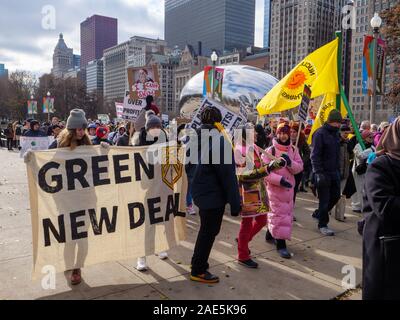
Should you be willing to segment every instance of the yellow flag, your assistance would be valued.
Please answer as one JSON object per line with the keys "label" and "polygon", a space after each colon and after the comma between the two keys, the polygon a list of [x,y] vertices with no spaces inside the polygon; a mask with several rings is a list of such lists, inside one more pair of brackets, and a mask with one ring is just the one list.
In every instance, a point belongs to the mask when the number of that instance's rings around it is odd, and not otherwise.
{"label": "yellow flag", "polygon": [[304,85],[308,85],[311,89],[312,93],[311,98],[314,98],[330,92],[339,93],[337,60],[339,39],[337,37],[335,40],[318,49],[309,55],[302,61],[271,90],[260,102],[257,107],[260,116],[275,113],[279,113],[299,106],[301,102],[304,88]]}
{"label": "yellow flag", "polygon": [[[313,135],[318,129],[324,125],[327,120],[329,115],[332,110],[336,109],[336,94],[334,93],[327,93],[324,98],[318,112],[313,125],[307,142],[310,146],[312,143],[312,139]],[[342,99],[341,100],[341,113],[343,117],[347,117],[347,111]]]}

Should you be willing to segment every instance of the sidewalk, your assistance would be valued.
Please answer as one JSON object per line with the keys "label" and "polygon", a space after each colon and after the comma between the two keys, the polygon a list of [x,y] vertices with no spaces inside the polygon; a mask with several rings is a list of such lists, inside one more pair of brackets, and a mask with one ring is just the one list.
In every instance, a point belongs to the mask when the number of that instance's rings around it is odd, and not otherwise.
{"label": "sidewalk", "polygon": [[[287,244],[295,256],[290,260],[281,259],[277,254],[275,248],[264,241],[265,231],[261,232],[251,245],[251,251],[259,265],[258,270],[249,270],[237,264],[236,260],[237,248],[234,240],[239,230],[240,219],[225,215],[221,232],[216,241],[210,258],[211,272],[221,277],[221,283],[212,286],[194,283],[188,280],[190,261],[199,224],[198,216],[188,218],[188,238],[181,246],[169,251],[169,260],[163,261],[154,256],[147,258],[150,269],[147,273],[141,273],[134,269],[137,261],[117,261],[85,268],[82,272],[84,281],[81,285],[71,288],[63,273],[56,276],[56,290],[43,290],[40,281],[31,281],[32,259],[31,224],[25,164],[18,153],[0,149],[1,164],[0,177],[0,299],[177,299],[181,300],[226,299],[239,300],[258,299],[288,299],[292,300],[313,299],[332,299],[344,293],[347,289],[342,287],[342,279],[347,275],[342,273],[342,268],[347,265],[353,265],[356,271],[356,286],[361,283],[362,247],[362,239],[357,233],[356,223],[360,216],[348,213],[346,222],[342,223],[332,220],[329,227],[338,232],[335,237],[323,237],[317,230],[315,221],[311,217],[311,213],[316,209],[317,203],[310,193],[299,193],[293,239]],[[355,295],[345,299],[359,299],[361,294],[357,290]]]}

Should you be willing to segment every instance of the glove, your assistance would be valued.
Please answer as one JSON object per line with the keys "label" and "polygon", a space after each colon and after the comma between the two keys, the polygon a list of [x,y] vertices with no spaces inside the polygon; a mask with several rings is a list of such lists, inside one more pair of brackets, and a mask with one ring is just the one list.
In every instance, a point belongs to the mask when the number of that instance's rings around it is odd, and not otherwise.
{"label": "glove", "polygon": [[267,167],[267,170],[269,173],[275,170],[278,170],[284,167],[285,165],[285,163],[283,163],[282,159],[277,159],[279,160],[274,160],[269,163]]}
{"label": "glove", "polygon": [[280,182],[280,185],[285,188],[291,189],[293,187],[292,184],[287,181],[286,180],[283,176]]}
{"label": "glove", "polygon": [[281,157],[282,158],[285,160],[287,167],[290,167],[292,163],[291,159],[289,157],[287,154],[282,154]]}
{"label": "glove", "polygon": [[238,217],[239,216],[241,211],[242,211],[242,207],[240,205],[239,210],[240,211],[232,211],[231,209],[231,216],[236,217]]}
{"label": "glove", "polygon": [[328,182],[324,174],[318,173],[316,173],[315,176],[315,184],[317,188],[319,188],[328,186]]}
{"label": "glove", "polygon": [[25,162],[26,164],[30,162],[32,158],[33,152],[29,150],[23,155],[24,160],[24,164]]}
{"label": "glove", "polygon": [[104,142],[104,141],[100,143],[100,146],[105,149],[108,150],[110,148],[110,144],[106,142]]}

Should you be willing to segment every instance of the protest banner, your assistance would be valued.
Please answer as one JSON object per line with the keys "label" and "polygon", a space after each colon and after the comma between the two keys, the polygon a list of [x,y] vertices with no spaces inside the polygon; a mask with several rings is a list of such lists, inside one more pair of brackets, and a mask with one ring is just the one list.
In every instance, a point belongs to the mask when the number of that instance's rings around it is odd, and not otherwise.
{"label": "protest banner", "polygon": [[124,96],[123,108],[122,112],[121,119],[130,121],[134,123],[135,123],[144,107],[146,106],[146,101],[143,99],[132,99],[129,91],[126,91],[125,98]]}
{"label": "protest banner", "polygon": [[122,117],[124,109],[124,104],[122,103],[115,102],[116,112],[117,117],[116,120],[120,120],[124,119]]}
{"label": "protest banner", "polygon": [[111,121],[110,120],[109,115],[105,114],[98,114],[97,118],[102,122],[100,123],[107,124]]}
{"label": "protest banner", "polygon": [[216,102],[211,100],[212,99],[205,98],[202,103],[200,107],[197,111],[192,121],[186,128],[190,128],[196,130],[200,128],[201,124],[201,114],[203,110],[207,107],[214,107],[218,108],[221,112],[222,116],[222,124],[227,132],[231,133],[241,125],[246,123],[247,119],[245,115],[241,114],[237,114],[231,111],[222,105]]}
{"label": "protest banner", "polygon": [[130,95],[132,100],[145,99],[149,95],[155,98],[160,96],[160,84],[157,66],[154,65],[150,67],[134,68],[128,68],[128,78]]}
{"label": "protest banner", "polygon": [[112,147],[105,149],[100,146],[86,146],[77,148],[73,151],[67,148],[38,152],[34,152],[27,166],[32,222],[33,248],[33,278],[39,276],[44,266],[51,265],[56,269],[57,273],[100,263],[123,260],[152,255],[170,249],[185,240],[186,232],[185,205],[187,180],[183,164],[184,149],[161,146],[157,150],[161,150],[163,161],[154,162],[150,160],[156,152],[149,147],[129,148]]}
{"label": "protest banner", "polygon": [[47,150],[52,142],[54,141],[54,137],[53,136],[45,137],[29,137],[21,136],[20,139],[20,157],[22,158],[24,154],[28,151],[36,151]]}

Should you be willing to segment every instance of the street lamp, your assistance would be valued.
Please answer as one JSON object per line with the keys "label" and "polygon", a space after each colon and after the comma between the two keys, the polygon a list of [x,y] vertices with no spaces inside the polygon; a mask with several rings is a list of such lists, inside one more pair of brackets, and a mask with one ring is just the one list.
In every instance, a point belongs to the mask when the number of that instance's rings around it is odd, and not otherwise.
{"label": "street lamp", "polygon": [[47,102],[48,110],[47,109],[48,113],[48,121],[50,124],[50,103],[49,99],[51,95],[50,91],[48,91],[47,94],[47,98],[48,98]]}
{"label": "street lamp", "polygon": [[[31,99],[31,104],[32,110],[31,108],[32,112],[32,117],[34,120],[34,111],[32,105],[33,107],[33,103],[32,103],[34,99],[34,95],[32,93],[30,97]],[[28,113],[29,115],[29,111],[28,109]]]}
{"label": "street lamp", "polygon": [[215,73],[216,63],[218,60],[218,56],[216,52],[217,51],[213,51],[212,55],[211,56],[211,60],[213,64],[212,84],[212,97],[214,100],[215,96]]}
{"label": "street lamp", "polygon": [[378,13],[375,13],[373,18],[371,20],[371,27],[373,28],[374,40],[373,64],[373,84],[372,97],[370,115],[370,122],[371,124],[375,123],[375,118],[377,99],[377,74],[378,70],[377,52],[378,46],[379,30],[382,24],[382,20],[379,15]]}

